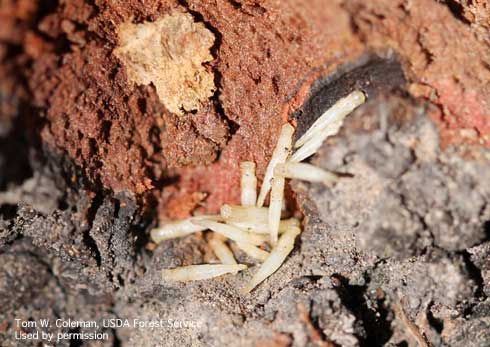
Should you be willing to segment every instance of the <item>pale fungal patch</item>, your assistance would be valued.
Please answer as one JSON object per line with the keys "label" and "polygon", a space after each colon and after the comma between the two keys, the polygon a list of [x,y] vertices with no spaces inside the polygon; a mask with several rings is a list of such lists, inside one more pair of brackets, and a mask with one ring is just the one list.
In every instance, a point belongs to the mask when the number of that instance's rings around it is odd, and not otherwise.
{"label": "pale fungal patch", "polygon": [[298,227],[291,227],[280,237],[278,242],[271,252],[269,257],[265,260],[249,283],[241,292],[245,294],[251,291],[259,284],[276,271],[282,264],[294,247],[294,243],[297,236],[302,230]]}
{"label": "pale fungal patch", "polygon": [[193,265],[180,267],[172,269],[166,269],[162,270],[162,279],[165,281],[188,281],[203,280],[221,276],[225,274],[231,273],[235,273],[243,270],[247,268],[247,266],[243,264],[204,264],[200,265]]}
{"label": "pale fungal patch", "polygon": [[[219,216],[210,216],[194,217],[165,225],[151,231],[152,239],[156,242],[171,238],[184,236],[197,231],[211,230],[215,233],[209,241],[209,245],[223,265],[195,265],[172,269],[163,270],[163,279],[182,281],[207,279],[227,273],[235,273],[246,268],[245,265],[237,264],[233,254],[224,241],[223,237],[235,241],[237,247],[251,257],[263,262],[242,293],[248,293],[278,269],[293,249],[296,237],[301,233],[300,221],[295,218],[281,220],[281,215],[285,205],[284,190],[286,177],[331,185],[338,180],[338,176],[313,165],[299,162],[316,153],[326,138],[337,133],[342,125],[344,118],[356,107],[365,101],[363,92],[355,91],[339,101],[315,122],[295,146],[298,150],[288,159],[291,151],[294,128],[288,123],[282,127],[277,144],[267,168],[258,198],[256,189],[255,164],[251,162],[240,163],[241,175],[241,206],[225,204],[221,207]],[[273,247],[270,253],[258,247],[268,241]],[[270,189],[271,194],[269,207],[262,207]]]}
{"label": "pale fungal patch", "polygon": [[246,254],[252,258],[256,259],[260,261],[265,261],[269,255],[270,254],[266,251],[258,247],[251,245],[247,243],[238,242],[239,243],[236,243],[237,247],[243,251]]}
{"label": "pale fungal patch", "polygon": [[288,162],[286,163],[277,165],[274,171],[275,175],[280,175],[287,178],[297,179],[312,182],[317,182],[322,183],[327,186],[329,186],[338,181],[339,177],[337,175],[310,164],[304,163]]}
{"label": "pale fungal patch", "polygon": [[273,171],[275,166],[280,163],[284,163],[289,155],[291,150],[292,144],[292,138],[294,131],[294,127],[288,123],[287,123],[282,126],[278,140],[269,163],[266,170],[260,191],[257,202],[257,206],[262,207],[265,201],[266,196],[269,191],[271,187],[271,182],[273,175]]}
{"label": "pale fungal patch", "polygon": [[223,236],[236,242],[243,242],[248,243],[254,245],[259,245],[264,242],[264,238],[257,234],[252,234],[233,226],[208,220],[199,220],[194,222],[195,223],[205,228],[205,229],[209,229]]}
{"label": "pale fungal patch", "polygon": [[237,263],[234,257],[233,253],[223,240],[221,237],[217,237],[215,234],[211,240],[209,240],[209,244],[211,247],[213,251],[222,264],[237,264]]}
{"label": "pale fungal patch", "polygon": [[257,181],[255,171],[256,166],[254,162],[247,161],[240,163],[241,177],[241,204],[244,206],[252,206],[256,204],[257,198]]}
{"label": "pale fungal patch", "polygon": [[342,124],[343,119],[348,115],[356,108],[360,105],[365,102],[366,98],[363,92],[359,91],[354,91],[347,96],[339,100],[319,117],[300,139],[297,140],[294,146],[296,148],[303,146],[307,142],[322,132],[328,131],[330,129],[340,128]]}
{"label": "pale fungal patch", "polygon": [[186,112],[197,110],[212,96],[216,90],[213,73],[207,70],[203,64],[213,60],[210,50],[214,43],[215,37],[213,33],[207,29],[203,23],[194,22],[192,15],[177,10],[153,22],[147,22],[139,24],[134,24],[130,22],[123,23],[117,28],[119,43],[114,53],[121,61],[126,68],[128,79],[137,84],[148,85],[152,83],[155,87],[160,100],[170,112],[180,115]]}
{"label": "pale fungal patch", "polygon": [[270,202],[269,211],[269,230],[270,242],[274,247],[277,243],[279,231],[281,212],[283,204],[284,195],[285,177],[278,175],[274,175],[272,182]]}

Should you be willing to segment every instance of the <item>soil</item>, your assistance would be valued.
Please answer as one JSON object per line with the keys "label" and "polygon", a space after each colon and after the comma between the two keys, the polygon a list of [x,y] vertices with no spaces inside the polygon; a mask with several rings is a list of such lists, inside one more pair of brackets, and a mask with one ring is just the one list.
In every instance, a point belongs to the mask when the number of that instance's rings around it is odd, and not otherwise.
{"label": "soil", "polygon": [[[38,341],[18,341],[14,335],[21,330],[14,320],[65,319],[87,320],[160,318],[193,324],[152,329],[101,327],[107,338],[103,340],[66,339],[55,346],[377,346],[490,346],[490,87],[489,4],[485,1],[386,0],[284,1],[242,0],[188,1],[50,1],[10,0],[0,3],[0,291],[0,345],[5,346],[39,346]],[[364,90],[369,100],[349,117],[338,135],[329,139],[310,163],[341,174],[342,178],[333,188],[292,180],[289,184],[291,202],[304,217],[303,231],[285,265],[246,297],[238,292],[254,271],[254,261],[239,252],[238,260],[251,266],[250,270],[212,280],[180,284],[162,282],[161,268],[215,261],[201,234],[155,245],[149,241],[149,230],[157,224],[194,213],[215,213],[221,204],[238,202],[239,194],[239,161],[255,160],[260,180],[274,147],[281,124],[291,120],[299,137],[326,108],[354,89]],[[172,13],[186,13],[210,40],[199,47],[199,74],[212,77],[214,86],[195,99],[191,87],[168,103],[160,99],[180,83],[167,87],[165,78],[182,79],[178,55],[160,59],[176,71],[165,73],[153,84],[134,77],[138,66],[128,74],[127,62],[117,55],[120,26],[155,22]],[[178,44],[199,45],[180,30]],[[178,103],[192,106],[174,111]],[[71,333],[83,332],[85,328],[72,328]]]}

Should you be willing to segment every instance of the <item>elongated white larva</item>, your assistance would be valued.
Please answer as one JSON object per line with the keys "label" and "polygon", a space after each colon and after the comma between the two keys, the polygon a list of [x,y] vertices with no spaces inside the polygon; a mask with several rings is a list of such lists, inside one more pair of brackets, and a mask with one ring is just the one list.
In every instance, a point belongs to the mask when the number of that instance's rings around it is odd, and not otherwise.
{"label": "elongated white larva", "polygon": [[252,234],[242,230],[234,226],[229,225],[208,220],[200,220],[193,222],[195,223],[205,228],[205,229],[209,229],[230,239],[236,242],[242,242],[249,243],[253,245],[259,245],[263,243],[264,239],[261,235],[257,234]]}
{"label": "elongated white larva", "polygon": [[357,107],[366,101],[366,97],[362,91],[354,91],[338,101],[319,117],[301,138],[297,140],[294,146],[297,148],[303,146],[306,142],[314,137],[318,133],[322,131],[331,124],[337,121],[341,121]]}
{"label": "elongated white larva", "polygon": [[211,247],[213,251],[222,264],[237,264],[237,263],[231,250],[230,249],[222,239],[218,237],[213,237],[210,241],[209,239],[209,244]]}
{"label": "elongated white larva", "polygon": [[313,182],[320,182],[328,186],[337,181],[338,180],[338,176],[313,165],[305,163],[288,162],[284,164],[278,164],[275,169],[273,173],[283,176],[287,178],[291,178]]}
{"label": "elongated white larva", "polygon": [[243,264],[237,264],[233,265],[227,264],[204,264],[200,265],[193,265],[180,267],[172,269],[166,269],[162,270],[162,279],[165,281],[186,281],[203,280],[212,278],[220,276],[229,273],[235,273],[239,271],[243,270],[247,268],[247,266]]}
{"label": "elongated white larva", "polygon": [[317,152],[320,147],[322,146],[324,139],[321,137],[316,137],[312,139],[311,139],[304,145],[296,150],[291,156],[288,161],[291,162],[299,162],[304,160]]}
{"label": "elongated white larva", "polygon": [[265,261],[270,254],[266,251],[262,249],[247,243],[246,243],[239,242],[235,244],[245,253],[252,258],[262,261]]}
{"label": "elongated white larva", "polygon": [[300,227],[301,221],[298,219],[293,217],[285,220],[282,220],[280,224],[280,231],[284,232],[285,231],[290,227]]}
{"label": "elongated white larva", "polygon": [[[263,262],[257,272],[242,292],[247,294],[278,269],[294,247],[295,238],[301,232],[299,220],[294,218],[281,221],[281,211],[284,207],[284,187],[286,178],[293,178],[330,185],[338,179],[336,175],[309,164],[298,163],[316,153],[327,138],[338,133],[346,116],[365,101],[366,97],[361,91],[355,91],[336,103],[320,117],[313,125],[295,144],[296,151],[290,158],[294,128],[288,123],[282,126],[276,146],[266,170],[260,192],[257,198],[257,180],[255,174],[255,162],[244,162],[240,163],[241,175],[241,206],[223,204],[219,216],[207,216],[195,217],[167,224],[151,231],[151,237],[157,243],[170,238],[185,236],[197,231],[209,229],[215,232],[209,243],[214,252],[223,264],[217,265],[203,264],[163,270],[162,274],[163,280],[186,281],[207,279],[229,273],[235,273],[246,268],[246,265],[237,264],[233,254],[222,238],[225,237],[235,241],[238,247],[248,255]],[[258,247],[256,247],[269,240],[274,247],[270,253]],[[271,191],[270,204],[269,208],[262,207],[270,189]]]}
{"label": "elongated white larva", "polygon": [[275,166],[279,163],[284,163],[289,155],[291,150],[292,144],[292,138],[294,131],[294,127],[287,123],[282,126],[278,141],[266,170],[260,191],[257,201],[257,206],[262,207],[265,201],[266,196],[269,191],[271,187],[271,182],[273,175],[273,170]]}
{"label": "elongated white larva", "polygon": [[[269,231],[268,218],[267,222],[261,223],[246,220],[240,221],[227,221],[227,224],[233,225],[243,230],[254,233],[259,234],[265,234],[269,235]],[[290,226],[300,226],[300,221],[294,217],[289,219],[283,220],[280,221],[279,230],[279,234],[283,233]]]}
{"label": "elongated white larva", "polygon": [[255,174],[255,170],[256,166],[254,162],[246,161],[240,163],[241,175],[241,204],[244,206],[255,206],[257,199],[257,180]]}
{"label": "elongated white larva", "polygon": [[199,225],[194,224],[193,221],[205,219],[210,219],[215,220],[220,219],[220,216],[211,215],[207,216],[206,215],[202,216],[191,217],[186,219],[173,222],[165,224],[150,231],[150,235],[152,240],[157,244],[165,240],[176,238],[183,237],[196,232],[205,230],[205,228]]}
{"label": "elongated white larva", "polygon": [[285,178],[280,175],[274,175],[272,182],[271,194],[269,210],[269,227],[270,241],[273,246],[277,244],[280,222],[282,206],[283,205],[284,193]]}
{"label": "elongated white larva", "polygon": [[301,231],[299,227],[290,227],[279,239],[278,244],[274,247],[269,256],[260,267],[249,283],[242,291],[243,294],[249,293],[252,290],[259,284],[276,271],[282,264],[294,247],[295,238]]}
{"label": "elongated white larva", "polygon": [[226,221],[235,222],[248,221],[258,223],[267,223],[268,219],[268,208],[264,207],[248,206],[244,206],[224,204],[220,210],[221,217]]}
{"label": "elongated white larva", "polygon": [[260,223],[252,221],[242,221],[244,222],[236,221],[226,221],[227,224],[232,225],[242,230],[252,233],[264,235],[262,234],[269,234],[269,232],[268,223]]}
{"label": "elongated white larva", "polygon": [[337,134],[343,123],[342,121],[338,121],[331,124],[326,128],[322,132],[316,133],[314,137],[310,139],[301,147],[294,152],[289,161],[292,162],[298,162],[302,161],[312,155],[316,153],[323,143],[329,136]]}

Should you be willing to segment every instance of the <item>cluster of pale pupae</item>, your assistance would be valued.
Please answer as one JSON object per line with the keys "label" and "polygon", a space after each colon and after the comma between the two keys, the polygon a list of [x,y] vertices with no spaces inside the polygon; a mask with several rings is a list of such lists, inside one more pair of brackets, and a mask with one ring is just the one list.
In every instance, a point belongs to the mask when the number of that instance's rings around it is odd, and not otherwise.
{"label": "cluster of pale pupae", "polygon": [[[238,264],[231,249],[227,244],[227,240],[233,241],[239,250],[262,263],[247,285],[240,291],[244,294],[248,293],[277,270],[294,248],[295,239],[301,233],[301,224],[298,218],[281,219],[284,203],[284,189],[286,179],[297,179],[330,185],[338,180],[338,176],[308,163],[301,162],[316,153],[327,138],[338,133],[346,116],[367,99],[362,91],[354,91],[345,97],[339,100],[319,117],[307,131],[293,144],[294,127],[288,123],[282,126],[278,140],[270,161],[267,166],[260,191],[257,198],[257,180],[255,174],[255,163],[248,161],[240,162],[241,178],[241,205],[232,205],[226,204],[221,207],[219,215],[201,215],[165,224],[151,231],[151,238],[156,243],[175,238],[184,237],[193,233],[209,230],[213,233],[208,242],[211,249],[222,264],[206,264],[192,265],[162,270],[163,281],[183,281],[204,280],[230,273],[236,273],[247,268],[246,264]],[[265,199],[270,190],[270,202],[268,207],[264,207]],[[270,252],[263,248],[268,242],[270,246]]]}

